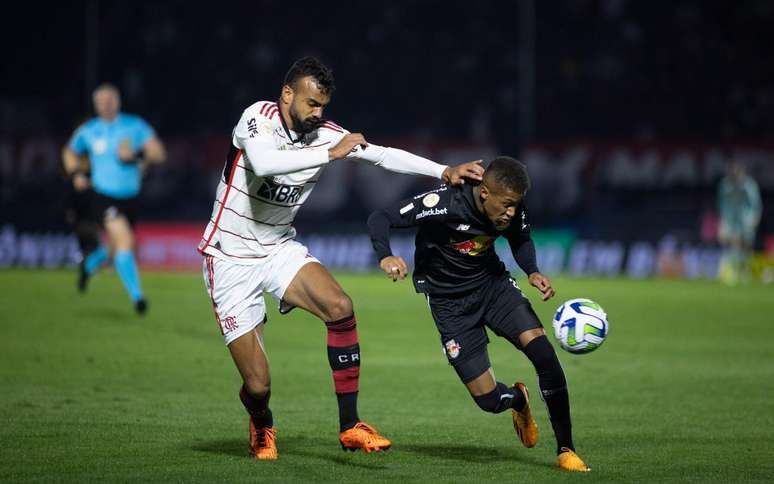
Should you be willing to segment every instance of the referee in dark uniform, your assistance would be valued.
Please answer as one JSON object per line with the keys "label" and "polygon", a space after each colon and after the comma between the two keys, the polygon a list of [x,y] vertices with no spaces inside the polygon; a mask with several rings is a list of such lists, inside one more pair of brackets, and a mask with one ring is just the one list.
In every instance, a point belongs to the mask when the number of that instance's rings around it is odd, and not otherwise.
{"label": "referee in dark uniform", "polygon": [[417,226],[414,284],[417,291],[426,295],[449,362],[482,410],[496,414],[511,408],[515,431],[526,448],[535,446],[538,436],[537,426],[531,414],[527,389],[523,382],[508,386],[495,380],[487,352],[488,337],[485,328],[506,339],[525,354],[536,369],[542,398],[546,403],[557,442],[558,461],[561,468],[574,471],[590,470],[575,452],[572,440],[569,398],[564,372],[534,310],[494,250],[494,241],[501,236],[507,240],[518,266],[528,275],[529,282],[541,292],[544,301],[555,295],[550,280],[538,271],[527,211],[523,198],[530,186],[526,166],[511,157],[498,157],[491,162],[480,185],[442,188],[405,200],[392,207],[372,213],[368,220],[369,232],[382,269],[394,280],[406,278],[408,269],[404,259],[392,255],[389,242],[390,229]]}

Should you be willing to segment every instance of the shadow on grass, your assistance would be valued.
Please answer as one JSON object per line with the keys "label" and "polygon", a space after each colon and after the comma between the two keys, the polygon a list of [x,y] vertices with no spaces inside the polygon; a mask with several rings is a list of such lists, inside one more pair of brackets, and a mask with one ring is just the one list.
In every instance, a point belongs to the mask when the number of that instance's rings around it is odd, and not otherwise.
{"label": "shadow on grass", "polygon": [[[91,321],[112,321],[110,322],[129,320],[133,316],[135,316],[134,311],[128,303],[126,303],[126,307],[122,307],[118,302],[115,306],[105,307],[107,306],[92,306],[80,307],[71,313],[80,320]],[[131,313],[128,312],[127,308],[133,312]]]}
{"label": "shadow on grass", "polygon": [[517,462],[533,466],[553,468],[554,466],[543,459],[539,459],[540,455],[530,455],[511,449],[504,449],[469,445],[439,444],[402,444],[399,448],[402,452],[418,454],[439,459],[477,463]]}
{"label": "shadow on grass", "polygon": [[[327,461],[344,466],[375,470],[386,469],[388,466],[375,463],[359,462],[361,452],[352,453],[342,451],[336,440],[311,438],[300,436],[287,436],[278,438],[277,444],[280,456],[289,455],[317,459]],[[222,439],[196,442],[190,447],[195,451],[248,458],[248,443],[246,439]]]}
{"label": "shadow on grass", "polygon": [[239,439],[223,439],[202,441],[194,443],[191,447],[194,451],[223,455],[227,455],[241,457],[248,457],[248,443],[245,438]]}

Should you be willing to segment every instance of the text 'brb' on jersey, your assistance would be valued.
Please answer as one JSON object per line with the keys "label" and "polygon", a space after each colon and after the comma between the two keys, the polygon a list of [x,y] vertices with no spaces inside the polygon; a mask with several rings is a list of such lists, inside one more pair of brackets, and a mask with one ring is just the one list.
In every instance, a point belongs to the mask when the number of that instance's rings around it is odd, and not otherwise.
{"label": "text 'brb' on jersey", "polygon": [[314,131],[301,137],[283,126],[278,106],[274,102],[262,101],[254,104],[245,110],[233,132],[232,143],[218,187],[211,217],[198,248],[201,252],[241,264],[257,263],[283,242],[294,238],[296,233],[292,223],[301,205],[306,201],[318,180],[325,164],[282,175],[257,176],[247,156],[246,143],[258,143],[267,150],[292,151],[315,151],[327,162],[328,149],[336,145],[347,131],[332,122],[327,121]]}
{"label": "text 'brb' on jersey", "polygon": [[473,188],[469,183],[459,187],[444,187],[415,197],[405,202],[397,214],[390,214],[390,219],[399,214],[402,226],[417,226],[414,280],[416,291],[433,294],[448,294],[469,291],[484,283],[488,278],[504,274],[507,270],[495,251],[494,242],[500,236],[506,237],[513,250],[531,239],[526,207],[523,202],[519,205],[510,225],[504,231],[498,231],[485,215],[481,213],[475,205]]}

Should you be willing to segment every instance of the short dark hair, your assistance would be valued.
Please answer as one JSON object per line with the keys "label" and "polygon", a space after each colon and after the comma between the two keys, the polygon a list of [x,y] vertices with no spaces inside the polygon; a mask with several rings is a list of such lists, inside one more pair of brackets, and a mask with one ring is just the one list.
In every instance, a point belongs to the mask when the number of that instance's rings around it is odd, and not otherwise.
{"label": "short dark hair", "polygon": [[498,187],[506,190],[511,191],[524,195],[529,189],[531,184],[526,167],[523,163],[511,157],[505,156],[498,156],[490,163],[485,172],[484,179],[492,180]]}
{"label": "short dark hair", "polygon": [[316,58],[309,55],[295,61],[286,74],[283,85],[287,85],[295,89],[297,81],[302,78],[309,76],[314,78],[322,93],[329,96],[335,91],[335,84],[332,70],[326,66]]}

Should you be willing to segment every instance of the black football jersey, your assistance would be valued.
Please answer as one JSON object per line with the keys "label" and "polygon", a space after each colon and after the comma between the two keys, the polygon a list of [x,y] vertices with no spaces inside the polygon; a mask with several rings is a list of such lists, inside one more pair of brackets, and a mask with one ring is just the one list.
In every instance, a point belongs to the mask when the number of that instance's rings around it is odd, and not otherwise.
{"label": "black football jersey", "polygon": [[484,283],[488,278],[506,273],[505,266],[496,253],[494,247],[495,240],[501,236],[507,239],[518,265],[528,274],[538,271],[535,259],[535,252],[530,233],[530,225],[526,207],[523,201],[517,208],[516,215],[505,230],[499,231],[476,206],[472,185],[466,184],[461,187],[445,186],[403,201],[391,207],[373,213],[369,219],[369,229],[373,244],[380,260],[391,254],[389,243],[389,228],[418,226],[413,278],[416,291],[431,294],[449,294],[469,291]]}

